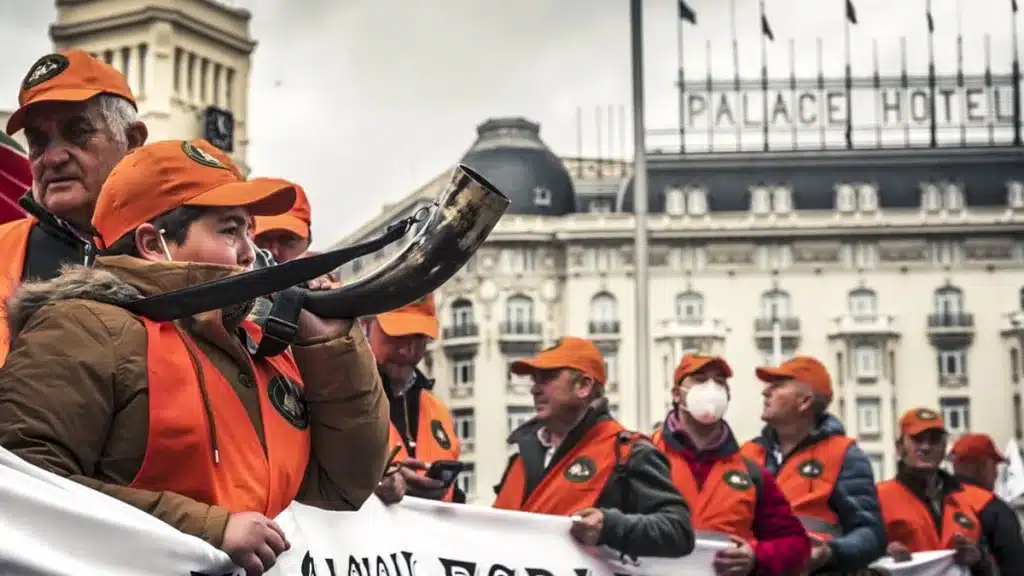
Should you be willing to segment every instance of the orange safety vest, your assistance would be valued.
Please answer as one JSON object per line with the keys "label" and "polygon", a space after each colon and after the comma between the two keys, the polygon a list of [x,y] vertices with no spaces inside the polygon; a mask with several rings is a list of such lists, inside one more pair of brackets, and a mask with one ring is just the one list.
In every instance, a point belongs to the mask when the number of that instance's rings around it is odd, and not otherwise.
{"label": "orange safety vest", "polygon": [[[0,225],[0,254],[5,259],[4,264],[0,266],[0,302],[5,302],[15,291],[21,282],[29,238],[32,228],[36,221],[34,218],[23,218]],[[4,363],[10,347],[10,340],[6,320],[6,314],[0,314],[0,366]]]}
{"label": "orange safety vest", "polygon": [[[308,414],[301,394],[302,378],[290,353],[250,362],[257,386],[266,448],[262,445],[249,415],[232,386],[196,345],[171,322],[158,322],[142,318],[148,337],[147,353],[149,408],[149,427],[144,462],[130,486],[146,490],[175,492],[207,504],[224,507],[232,513],[256,511],[272,519],[290,505],[300,489],[310,457],[310,438]],[[247,321],[243,325],[250,333],[259,329]]]}
{"label": "orange safety vest", "polygon": [[996,497],[993,493],[983,488],[965,482],[961,482],[962,489],[960,493],[963,500],[967,501],[971,506],[977,515]]}
{"label": "orange safety vest", "polygon": [[653,434],[652,441],[667,457],[670,463],[672,480],[691,507],[693,527],[698,531],[714,532],[736,536],[751,541],[755,538],[753,526],[757,503],[758,483],[750,472],[750,460],[737,452],[725,459],[716,462],[703,485],[703,489],[699,488],[687,461],[678,453],[667,446],[661,428]]}
{"label": "orange safety vest", "polygon": [[925,504],[897,479],[880,482],[877,487],[879,500],[887,536],[888,542],[900,542],[912,553],[953,548],[952,539],[956,533],[961,533],[973,542],[979,542],[981,534],[981,524],[967,496],[961,490],[946,495],[943,502],[943,514],[941,535],[938,531],[932,516]]}
{"label": "orange safety vest", "polygon": [[[847,451],[854,441],[847,436],[832,436],[790,455],[776,475],[777,484],[785,497],[789,500],[794,513],[810,534],[825,541],[842,535],[843,531],[837,515],[829,505],[829,499],[835,487]],[[752,441],[744,444],[740,452],[757,463],[764,465],[767,456],[762,446]]]}
{"label": "orange safety vest", "polygon": [[592,427],[569,452],[545,472],[544,477],[530,494],[526,495],[526,472],[521,458],[517,457],[512,462],[493,504],[493,508],[562,516],[568,516],[582,509],[594,507],[617,466],[623,463],[634,443],[643,436],[635,433],[626,433],[624,428],[616,421],[608,419],[599,422]]}
{"label": "orange safety vest", "polygon": [[[418,424],[415,440],[417,459],[428,463],[440,460],[458,460],[461,454],[461,442],[454,430],[454,425],[449,411],[445,405],[429,391],[420,389]],[[390,438],[389,443],[392,448],[399,448],[393,461],[401,462],[410,458],[400,433],[392,421],[390,428]],[[452,502],[455,487],[453,483],[445,495],[443,501]]]}

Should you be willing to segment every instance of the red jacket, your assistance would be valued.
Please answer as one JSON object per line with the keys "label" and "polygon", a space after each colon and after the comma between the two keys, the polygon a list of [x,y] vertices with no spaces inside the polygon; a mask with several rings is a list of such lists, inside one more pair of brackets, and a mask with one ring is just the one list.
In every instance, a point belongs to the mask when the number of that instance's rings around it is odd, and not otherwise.
{"label": "red jacket", "polygon": [[[802,573],[810,557],[811,545],[810,540],[803,526],[793,513],[790,504],[780,490],[773,475],[762,467],[761,475],[763,479],[758,496],[753,524],[753,529],[756,540],[757,576],[783,576]],[[679,430],[673,414],[665,421],[663,433],[669,449],[680,454],[688,464],[699,486],[703,485],[716,461],[729,457],[738,451],[739,447],[730,428],[724,441],[715,448],[698,453],[683,432]]]}

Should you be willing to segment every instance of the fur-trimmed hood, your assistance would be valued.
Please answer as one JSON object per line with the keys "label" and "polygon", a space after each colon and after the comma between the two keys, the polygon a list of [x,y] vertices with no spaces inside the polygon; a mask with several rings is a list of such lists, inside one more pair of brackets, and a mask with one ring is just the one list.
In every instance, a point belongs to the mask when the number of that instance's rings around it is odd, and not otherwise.
{"label": "fur-trimmed hood", "polygon": [[218,265],[174,262],[154,263],[127,256],[99,257],[93,268],[80,265],[65,265],[57,278],[48,281],[28,282],[21,285],[5,303],[5,312],[8,326],[10,341],[14,340],[37,311],[48,305],[65,300],[87,300],[114,305],[123,304],[144,297],[180,289],[226,277],[241,270],[236,267]]}

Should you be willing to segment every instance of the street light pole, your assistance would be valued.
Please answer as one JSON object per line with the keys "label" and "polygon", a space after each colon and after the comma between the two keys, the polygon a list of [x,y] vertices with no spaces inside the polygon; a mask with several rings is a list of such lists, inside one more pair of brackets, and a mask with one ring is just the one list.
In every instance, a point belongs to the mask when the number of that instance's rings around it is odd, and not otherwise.
{"label": "street light pole", "polygon": [[634,173],[633,202],[635,225],[634,254],[635,272],[635,381],[638,399],[636,429],[647,430],[651,425],[651,385],[649,375],[649,312],[648,301],[649,287],[647,222],[648,200],[648,179],[645,148],[644,93],[643,47],[643,19],[642,0],[630,0],[632,87],[634,150]]}

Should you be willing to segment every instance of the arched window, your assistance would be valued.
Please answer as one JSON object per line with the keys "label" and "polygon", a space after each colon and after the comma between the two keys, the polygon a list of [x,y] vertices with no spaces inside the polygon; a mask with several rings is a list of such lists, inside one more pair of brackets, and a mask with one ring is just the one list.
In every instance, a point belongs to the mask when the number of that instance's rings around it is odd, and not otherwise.
{"label": "arched window", "polygon": [[792,201],[790,188],[786,186],[775,186],[772,191],[772,201],[774,214],[788,214],[792,208]]}
{"label": "arched window", "polygon": [[590,323],[589,332],[598,334],[617,333],[619,330],[619,321],[617,313],[617,302],[612,294],[605,292],[595,294],[590,303],[590,314],[589,319]]}
{"label": "arched window", "polygon": [[534,329],[534,304],[532,299],[523,295],[515,295],[508,298],[506,304],[506,333],[515,334],[532,334],[536,332]]}
{"label": "arched window", "polygon": [[454,336],[470,336],[476,334],[476,327],[475,323],[472,303],[467,299],[461,298],[452,303],[450,312],[451,316],[451,331]]}
{"label": "arched window", "polygon": [[835,204],[837,209],[842,212],[853,212],[856,208],[856,192],[853,185],[846,183],[842,183],[835,186],[836,200]]}
{"label": "arched window", "polygon": [[960,289],[952,286],[945,286],[936,290],[934,296],[934,310],[936,315],[947,317],[953,317],[962,314],[965,310],[963,293]]}
{"label": "arched window", "polygon": [[690,187],[688,194],[688,214],[692,216],[702,216],[706,214],[708,210],[708,207],[706,191],[703,187]]}
{"label": "arched window", "polygon": [[691,322],[699,322],[703,320],[704,316],[704,300],[702,294],[692,291],[688,291],[678,295],[676,299],[676,315],[678,319]]}
{"label": "arched window", "polygon": [[684,191],[680,188],[675,186],[671,186],[665,189],[665,211],[671,215],[682,215],[686,210]]}
{"label": "arched window", "polygon": [[877,296],[875,292],[869,289],[863,288],[858,288],[849,293],[848,297],[849,313],[855,318],[867,319],[875,317],[877,313]]}
{"label": "arched window", "polygon": [[791,317],[791,299],[788,293],[780,290],[771,290],[762,294],[761,301],[761,315],[763,319],[772,320],[787,318]]}

